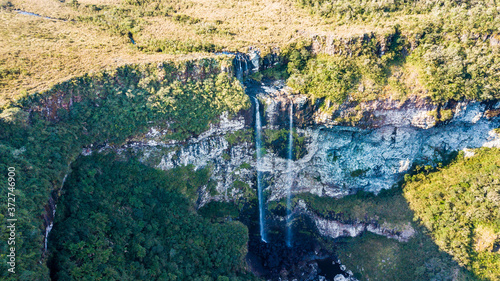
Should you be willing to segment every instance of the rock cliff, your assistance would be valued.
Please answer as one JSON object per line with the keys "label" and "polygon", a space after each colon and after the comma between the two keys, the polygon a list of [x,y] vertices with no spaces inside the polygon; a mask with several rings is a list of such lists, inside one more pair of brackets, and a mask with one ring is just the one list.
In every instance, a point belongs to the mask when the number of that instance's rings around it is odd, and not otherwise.
{"label": "rock cliff", "polygon": [[[414,98],[404,102],[392,101],[375,101],[357,105],[361,119],[353,126],[335,117],[349,114],[354,108],[346,106],[329,113],[323,111],[304,96],[290,96],[281,83],[264,85],[248,85],[247,92],[258,97],[265,107],[265,118],[264,131],[288,128],[288,107],[293,103],[295,115],[296,133],[305,140],[295,148],[305,152],[292,163],[294,178],[293,193],[307,192],[323,196],[340,197],[362,190],[376,193],[383,189],[392,188],[415,165],[434,165],[445,160],[451,153],[469,148],[486,147],[500,147],[500,136],[493,130],[500,125],[500,103],[461,102],[439,107]],[[164,133],[153,128],[145,135],[132,139],[125,145],[115,149],[119,151],[133,150],[140,154],[142,161],[162,169],[191,164],[198,168],[210,166],[217,185],[215,196],[203,193],[204,200],[230,200],[244,194],[233,184],[236,180],[245,182],[250,188],[254,188],[255,166],[253,132],[254,106],[250,109],[230,118],[226,115],[222,115],[218,124],[212,124],[208,131],[184,141],[162,141]],[[287,161],[271,143],[263,157],[262,169],[264,173],[270,200],[276,200],[285,196]],[[444,112],[449,115],[444,120]]]}
{"label": "rock cliff", "polygon": [[[296,158],[291,165],[293,176],[293,194],[307,192],[321,196],[340,197],[362,190],[377,193],[383,189],[388,189],[396,185],[414,165],[437,165],[458,151],[485,146],[490,147],[500,147],[500,136],[493,130],[500,126],[500,102],[481,103],[477,102],[459,102],[438,106],[421,99],[413,98],[403,101],[384,100],[355,104],[345,104],[333,110],[320,109],[318,102],[314,102],[304,96],[290,94],[282,82],[276,81],[263,84],[247,84],[247,93],[258,98],[265,110],[262,114],[264,118],[263,131],[268,136],[281,130],[287,130],[289,125],[289,106],[293,106],[295,131],[298,140],[294,142]],[[126,145],[119,147],[105,147],[121,153],[127,151],[140,156],[141,161],[155,167],[166,170],[183,165],[194,165],[196,169],[210,167],[216,187],[204,187],[199,192],[198,207],[212,200],[230,201],[249,194],[256,189],[256,164],[254,134],[255,105],[250,109],[231,117],[226,114],[221,115],[219,122],[203,133],[183,141],[168,141],[164,139],[165,132],[152,127],[147,134],[130,139]],[[287,184],[287,158],[280,150],[280,145],[287,142],[278,138],[266,142],[266,151],[260,164],[268,200],[278,200],[286,196]],[[366,230],[405,242],[414,233],[412,228],[396,231],[392,226],[381,226],[376,223],[345,224],[341,222],[325,220],[311,215],[320,233],[331,237],[356,236]],[[359,116],[356,120],[346,120],[352,115]]]}

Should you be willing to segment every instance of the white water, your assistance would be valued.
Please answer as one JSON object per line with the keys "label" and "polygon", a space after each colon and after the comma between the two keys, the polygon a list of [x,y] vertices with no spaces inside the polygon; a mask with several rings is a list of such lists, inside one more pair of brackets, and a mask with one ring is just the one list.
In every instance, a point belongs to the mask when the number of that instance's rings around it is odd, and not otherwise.
{"label": "white water", "polygon": [[[51,229],[52,231],[53,226],[53,222],[51,222],[49,226],[47,226],[45,234],[44,249],[46,252],[47,250],[48,236],[49,236]],[[55,214],[55,211],[54,212]]]}
{"label": "white water", "polygon": [[254,97],[255,104],[256,108],[255,117],[256,115],[255,123],[256,145],[257,165],[256,170],[257,168],[257,186],[258,190],[259,212],[260,235],[262,241],[267,243],[267,240],[265,230],[265,215],[263,190],[261,170],[262,144],[262,140],[261,142],[262,137],[261,133],[262,127],[260,116],[260,108],[259,101]]}
{"label": "white water", "polygon": [[[237,67],[236,71],[235,75],[236,73],[236,78],[241,82],[243,82],[243,72],[241,59],[237,59],[239,58],[237,57],[234,59],[237,60],[238,67]],[[236,63],[235,64],[236,66]]]}
{"label": "white water", "polygon": [[292,247],[292,221],[291,198],[291,191],[293,183],[293,177],[292,173],[293,173],[292,167],[293,157],[293,103],[290,103],[289,122],[289,127],[288,150],[287,173],[287,182],[288,186],[287,193],[287,219],[286,223],[287,227],[286,239],[286,243],[288,247]]}

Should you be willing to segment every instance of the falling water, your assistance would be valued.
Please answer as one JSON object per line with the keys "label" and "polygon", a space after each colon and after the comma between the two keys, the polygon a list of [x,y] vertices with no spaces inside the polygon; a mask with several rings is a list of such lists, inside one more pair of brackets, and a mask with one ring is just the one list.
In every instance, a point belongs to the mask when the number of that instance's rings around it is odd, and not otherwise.
{"label": "falling water", "polygon": [[287,173],[287,182],[288,186],[287,193],[287,219],[286,223],[287,227],[286,239],[286,243],[288,247],[292,247],[292,221],[291,198],[291,191],[293,183],[292,167],[293,157],[293,104],[294,103],[290,102],[289,123],[289,127],[288,150]]}
{"label": "falling water", "polygon": [[[47,251],[47,246],[49,233],[50,233],[53,227],[53,222],[51,222],[49,226],[48,225],[45,232],[44,251]],[[55,216],[55,209],[53,212]]]}
{"label": "falling water", "polygon": [[242,81],[243,79],[243,74],[241,58],[237,57],[236,57],[238,61],[239,65],[238,71],[237,69],[236,71],[236,75],[238,80]]}
{"label": "falling water", "polygon": [[260,230],[261,240],[267,243],[266,235],[265,230],[265,223],[264,202],[262,181],[261,168],[261,156],[262,151],[261,134],[262,126],[260,116],[260,106],[258,100],[254,96],[254,100],[256,105],[256,117],[255,121],[256,139],[257,168],[257,186],[258,190],[259,212],[259,216]]}
{"label": "falling water", "polygon": [[[52,218],[49,225],[47,226],[45,231],[44,248],[44,255],[47,251],[48,238],[50,233],[53,228],[54,223],[55,219],[55,215],[57,207],[57,203],[56,205],[55,202],[51,197],[49,200],[49,204],[52,205],[53,203],[52,212]],[[67,178],[68,174],[66,174],[63,179],[62,182],[60,189],[60,191],[63,187]]]}

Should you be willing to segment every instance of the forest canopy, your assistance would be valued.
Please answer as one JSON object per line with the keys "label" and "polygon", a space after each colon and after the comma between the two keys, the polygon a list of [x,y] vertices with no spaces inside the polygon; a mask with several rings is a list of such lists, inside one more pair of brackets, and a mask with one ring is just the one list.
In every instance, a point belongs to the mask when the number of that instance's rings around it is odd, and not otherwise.
{"label": "forest canopy", "polygon": [[[220,57],[215,59],[203,59],[196,61],[170,62],[141,65],[126,65],[115,70],[77,77],[53,87],[47,91],[24,97],[12,103],[0,113],[0,171],[7,171],[8,167],[15,167],[17,186],[15,192],[16,200],[23,205],[16,214],[18,221],[17,228],[24,230],[17,233],[17,269],[25,280],[47,280],[49,275],[43,248],[45,228],[44,222],[51,194],[57,195],[65,175],[70,172],[70,165],[87,146],[94,145],[121,145],[130,137],[146,133],[151,126],[168,131],[164,138],[181,140],[206,130],[211,123],[216,123],[223,111],[233,115],[248,107],[250,103],[240,84],[236,79],[221,71],[220,65],[226,58]],[[2,261],[0,265],[0,277],[5,280],[17,280],[17,276],[8,276],[7,263]],[[3,203],[0,207],[0,218],[4,218],[8,205]],[[1,253],[7,253],[8,243],[0,243]],[[9,232],[5,231],[1,233],[1,241],[7,241]],[[7,203],[7,192],[1,192],[0,199]],[[7,183],[7,173],[1,173],[0,180]],[[2,254],[1,259],[5,261],[7,257]]]}
{"label": "forest canopy", "polygon": [[416,217],[425,227],[431,231],[433,239],[440,249],[450,254],[457,261],[482,279],[489,280],[499,280],[500,274],[500,149],[481,148],[475,151],[475,156],[465,158],[462,152],[453,163],[448,166],[432,172],[424,171],[412,176],[407,176],[404,188],[404,193]]}
{"label": "forest canopy", "polygon": [[202,171],[194,171],[189,167],[180,167],[166,172],[149,167],[135,160],[116,161],[116,154],[97,154],[92,156],[79,158],[72,166],[72,171],[65,183],[49,245],[52,256],[49,262],[52,278],[59,280],[221,280],[229,277],[233,280],[250,280],[246,273],[244,260],[249,231],[242,223],[234,221],[214,224],[196,213],[193,203],[182,192],[186,190],[196,189],[208,183],[209,177]]}

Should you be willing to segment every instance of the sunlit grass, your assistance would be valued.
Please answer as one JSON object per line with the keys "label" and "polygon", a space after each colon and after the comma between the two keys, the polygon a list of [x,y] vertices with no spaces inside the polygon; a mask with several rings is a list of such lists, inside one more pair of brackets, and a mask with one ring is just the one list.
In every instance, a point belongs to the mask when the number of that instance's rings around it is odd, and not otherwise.
{"label": "sunlit grass", "polygon": [[[52,85],[76,76],[112,68],[129,63],[176,59],[183,51],[162,54],[153,52],[141,52],[131,43],[127,35],[121,34],[106,24],[120,25],[124,34],[129,27],[138,46],[144,46],[155,40],[164,40],[216,45],[232,51],[246,51],[248,47],[256,47],[266,52],[275,47],[280,47],[300,38],[331,32],[346,36],[376,29],[372,26],[357,25],[351,28],[339,27],[326,20],[314,15],[310,15],[306,10],[296,7],[293,1],[238,1],[234,0],[194,1],[181,0],[173,1],[160,1],[163,6],[156,7],[154,2],[142,7],[127,4],[127,1],[111,0],[79,0],[75,6],[72,1],[42,0],[38,1],[10,0],[12,8],[0,10],[0,25],[5,28],[0,29],[0,64],[2,73],[10,73],[0,77],[0,106],[26,92],[31,93],[49,88]],[[19,14],[14,10],[21,10],[53,18],[49,19]],[[189,22],[176,21],[173,17],[185,15],[197,20]],[[99,18],[104,17],[101,21],[89,21],[89,17]],[[120,11],[110,16],[111,11],[116,8]]]}

